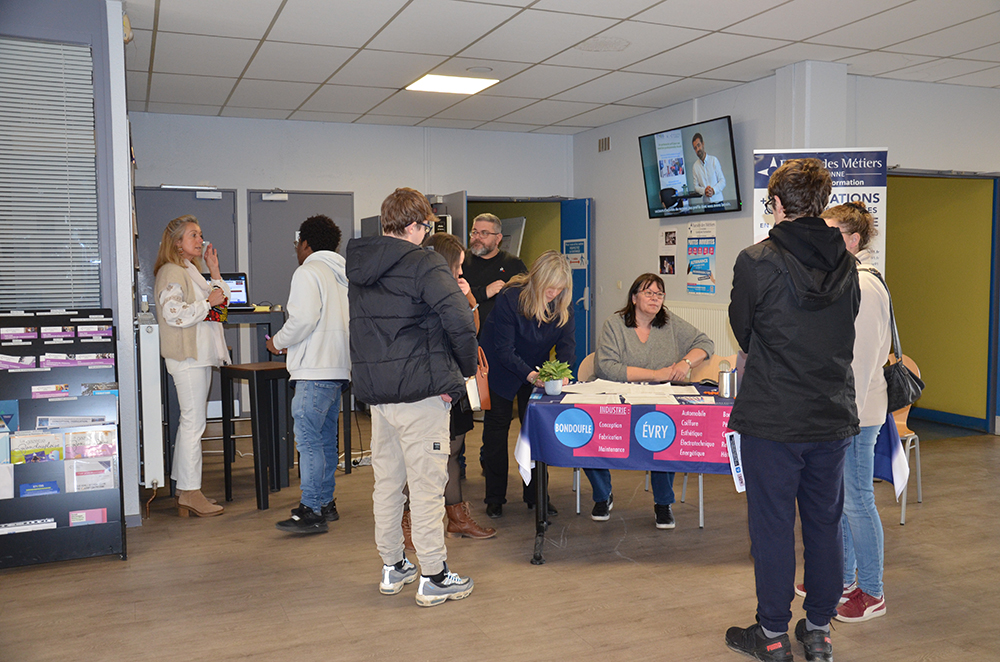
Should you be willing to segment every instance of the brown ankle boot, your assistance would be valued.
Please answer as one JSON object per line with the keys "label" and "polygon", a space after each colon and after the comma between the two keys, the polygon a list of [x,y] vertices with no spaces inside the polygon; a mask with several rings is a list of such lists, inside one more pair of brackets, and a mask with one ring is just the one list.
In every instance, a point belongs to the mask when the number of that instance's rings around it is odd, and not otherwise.
{"label": "brown ankle boot", "polygon": [[496,530],[490,527],[482,528],[474,521],[471,515],[471,507],[467,501],[452,505],[445,505],[448,518],[448,523],[446,533],[447,537],[468,537],[476,539],[487,539],[496,536]]}
{"label": "brown ankle boot", "polygon": [[224,508],[216,504],[210,503],[200,490],[176,490],[177,497],[176,499],[179,516],[186,517],[192,514],[199,517],[210,517],[220,515],[224,512]]}
{"label": "brown ankle boot", "polygon": [[402,528],[404,536],[404,549],[408,551],[416,551],[412,541],[410,510],[404,510],[402,518]]}

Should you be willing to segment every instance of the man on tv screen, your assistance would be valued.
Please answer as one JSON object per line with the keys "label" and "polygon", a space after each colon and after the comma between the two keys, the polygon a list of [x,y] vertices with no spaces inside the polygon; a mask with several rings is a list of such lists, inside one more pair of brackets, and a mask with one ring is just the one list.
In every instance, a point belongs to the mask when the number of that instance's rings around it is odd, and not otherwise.
{"label": "man on tv screen", "polygon": [[704,144],[704,140],[701,133],[695,133],[692,140],[693,147],[698,157],[693,166],[694,187],[695,191],[703,196],[703,203],[707,206],[720,206],[723,200],[723,191],[726,185],[726,181],[720,164],[717,158],[707,154]]}

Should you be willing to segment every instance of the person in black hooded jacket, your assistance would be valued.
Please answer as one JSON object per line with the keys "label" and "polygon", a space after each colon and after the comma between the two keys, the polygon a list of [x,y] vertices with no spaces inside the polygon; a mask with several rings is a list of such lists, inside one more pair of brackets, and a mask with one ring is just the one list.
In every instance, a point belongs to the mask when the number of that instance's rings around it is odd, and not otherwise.
{"label": "person in black hooded jacket", "polygon": [[354,239],[348,243],[346,259],[353,389],[358,399],[372,406],[372,464],[375,481],[373,496],[376,545],[384,563],[379,587],[382,594],[395,594],[417,579],[417,568],[405,558],[402,522],[404,503],[403,486],[409,485],[412,539],[420,565],[421,576],[416,598],[419,606],[431,606],[470,595],[474,582],[447,569],[442,521],[445,515],[444,493],[450,444],[449,419],[450,405],[465,393],[465,379],[476,372],[478,351],[472,311],[444,257],[420,246],[435,217],[426,197],[411,188],[399,188],[383,202],[381,212],[383,236]]}
{"label": "person in black hooded jacket", "polygon": [[728,647],[763,660],[785,661],[793,659],[787,634],[795,583],[795,512],[798,504],[805,550],[805,619],[799,620],[794,633],[806,650],[806,660],[833,660],[828,624],[836,611],[842,591],[843,544],[840,523],[843,505],[843,470],[846,448],[859,430],[852,366],[855,325],[861,299],[855,262],[837,231],[818,217],[829,200],[832,184],[829,172],[817,158],[786,161],[770,178],[768,191],[776,222],[767,239],[742,251],[736,260],[729,312],[731,327],[746,357],[745,369],[728,426],[741,434],[743,466],[747,485],[748,521],[756,577],[758,623],[747,628],[731,627],[725,635]]}

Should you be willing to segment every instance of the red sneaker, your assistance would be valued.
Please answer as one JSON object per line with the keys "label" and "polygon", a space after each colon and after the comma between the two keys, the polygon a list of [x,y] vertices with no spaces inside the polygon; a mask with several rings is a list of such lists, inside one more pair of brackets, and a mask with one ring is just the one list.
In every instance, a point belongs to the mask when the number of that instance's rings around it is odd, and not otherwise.
{"label": "red sneaker", "polygon": [[884,615],[886,611],[886,605],[884,597],[874,598],[857,587],[850,595],[847,601],[838,608],[836,618],[841,621],[848,622],[863,622]]}
{"label": "red sneaker", "polygon": [[[850,585],[843,588],[843,592],[839,604],[843,605],[847,602],[850,596],[858,587],[856,581]],[[795,592],[798,596],[805,597],[806,595],[804,584],[795,584]]]}

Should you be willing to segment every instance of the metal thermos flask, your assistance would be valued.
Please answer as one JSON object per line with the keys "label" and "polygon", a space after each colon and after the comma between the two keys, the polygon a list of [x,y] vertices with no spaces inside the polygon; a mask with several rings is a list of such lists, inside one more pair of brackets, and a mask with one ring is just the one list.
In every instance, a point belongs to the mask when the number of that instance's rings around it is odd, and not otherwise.
{"label": "metal thermos flask", "polygon": [[737,372],[735,369],[730,371],[723,371],[719,373],[719,395],[724,398],[735,398],[737,394]]}

